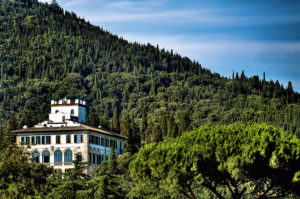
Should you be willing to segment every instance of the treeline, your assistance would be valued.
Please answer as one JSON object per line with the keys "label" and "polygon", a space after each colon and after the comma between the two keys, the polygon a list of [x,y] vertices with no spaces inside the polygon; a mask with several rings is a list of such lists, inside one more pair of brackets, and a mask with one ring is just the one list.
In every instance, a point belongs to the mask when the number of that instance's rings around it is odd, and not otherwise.
{"label": "treeline", "polygon": [[[230,198],[234,199],[269,198],[298,198],[300,194],[299,188],[300,184],[299,166],[300,160],[299,154],[300,148],[300,143],[299,139],[272,126],[264,124],[241,124],[229,125],[206,125],[200,128],[184,134],[175,138],[145,145],[137,152],[130,152],[133,148],[127,147],[126,152],[116,158],[113,149],[109,159],[93,169],[91,175],[87,175],[83,172],[88,163],[82,162],[82,154],[75,154],[74,168],[63,173],[59,172],[54,173],[52,168],[39,163],[32,163],[30,154],[25,154],[24,149],[6,141],[0,143],[0,198],[44,198],[48,199],[91,198],[114,198],[118,199],[127,198],[135,199],[146,198],[177,198],[204,199],[208,198],[217,199]],[[7,137],[2,134],[0,128],[0,140],[7,140]]]}
{"label": "treeline", "polygon": [[239,121],[254,122],[267,122],[283,129],[287,132],[300,136],[300,94],[293,91],[292,82],[285,88],[277,81],[267,81],[256,76],[248,77],[243,73],[233,73],[232,78],[225,78],[204,68],[198,63],[174,53],[149,44],[143,45],[136,43],[131,43],[87,22],[83,19],[78,18],[74,13],[63,10],[57,3],[45,4],[32,0],[24,0],[8,1],[0,0],[0,123],[6,127],[10,117],[14,117],[17,125],[13,128],[22,128],[23,113],[29,110],[32,124],[47,119],[50,100],[65,97],[86,99],[89,105],[89,123],[95,125],[100,124],[109,129],[113,129],[113,121],[114,109],[118,111],[119,123],[129,117],[134,121],[142,143],[146,143],[180,135],[183,131],[193,129],[205,124],[227,124]]}

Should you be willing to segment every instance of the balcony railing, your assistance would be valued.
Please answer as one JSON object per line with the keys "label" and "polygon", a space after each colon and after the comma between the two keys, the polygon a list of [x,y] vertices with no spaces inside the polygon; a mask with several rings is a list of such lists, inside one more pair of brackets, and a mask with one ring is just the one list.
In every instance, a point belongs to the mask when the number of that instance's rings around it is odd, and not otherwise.
{"label": "balcony railing", "polygon": [[56,162],[52,163],[41,163],[46,165],[49,166],[54,166],[67,165],[73,165],[73,162]]}
{"label": "balcony railing", "polygon": [[64,163],[60,162],[55,162],[54,165],[62,165]]}

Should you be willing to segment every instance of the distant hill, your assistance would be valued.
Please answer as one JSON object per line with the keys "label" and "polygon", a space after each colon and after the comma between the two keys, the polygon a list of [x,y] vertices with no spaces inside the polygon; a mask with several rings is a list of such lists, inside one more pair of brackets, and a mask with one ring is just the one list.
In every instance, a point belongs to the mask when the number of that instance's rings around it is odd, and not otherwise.
{"label": "distant hill", "polygon": [[[47,118],[50,100],[65,97],[86,99],[89,105],[89,113],[95,115],[110,128],[114,107],[118,108],[121,118],[128,114],[132,115],[139,126],[145,137],[150,137],[159,132],[161,139],[171,136],[176,136],[182,131],[199,127],[204,124],[227,124],[241,121],[252,122],[264,122],[272,124],[300,137],[300,94],[293,91],[291,81],[286,89],[279,82],[267,81],[256,76],[246,77],[244,73],[240,74],[233,74],[231,78],[225,78],[204,68],[198,63],[189,59],[149,44],[143,45],[136,43],[131,43],[87,22],[74,14],[63,10],[59,5],[39,3],[35,0],[0,0],[0,123],[4,126],[11,113],[20,121],[21,113],[26,109],[30,110],[34,122],[42,121]],[[92,117],[89,117],[91,123]]]}

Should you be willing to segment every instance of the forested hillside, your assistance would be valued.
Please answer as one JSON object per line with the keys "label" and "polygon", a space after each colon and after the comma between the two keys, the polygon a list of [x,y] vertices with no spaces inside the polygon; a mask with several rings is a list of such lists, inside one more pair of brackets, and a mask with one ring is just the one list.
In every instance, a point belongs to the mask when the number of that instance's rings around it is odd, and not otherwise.
{"label": "forested hillside", "polygon": [[98,125],[98,119],[105,128],[113,128],[113,121],[114,110],[119,114],[121,120],[134,119],[143,142],[159,141],[168,137],[175,137],[183,131],[193,129],[205,124],[227,124],[241,121],[250,122],[265,122],[282,128],[287,132],[300,136],[300,94],[293,91],[292,82],[285,88],[277,81],[267,81],[256,76],[248,77],[243,73],[233,73],[231,78],[223,77],[204,68],[200,64],[189,59],[149,44],[143,45],[136,43],[131,43],[87,22],[74,14],[63,10],[57,3],[45,4],[39,3],[35,0],[0,0],[0,123],[5,126],[10,116],[15,116],[18,125],[13,128],[20,128],[23,110],[31,110],[32,124],[47,119],[50,100],[65,97],[86,99],[89,105],[89,122],[94,125]]}

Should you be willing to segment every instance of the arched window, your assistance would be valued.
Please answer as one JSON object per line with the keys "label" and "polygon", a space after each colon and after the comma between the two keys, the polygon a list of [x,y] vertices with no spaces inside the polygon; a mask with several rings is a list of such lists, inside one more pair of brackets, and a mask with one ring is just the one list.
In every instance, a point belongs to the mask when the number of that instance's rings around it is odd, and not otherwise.
{"label": "arched window", "polygon": [[71,109],[71,115],[74,115],[74,109]]}
{"label": "arched window", "polygon": [[65,162],[70,162],[68,163],[72,162],[72,151],[69,149],[65,151],[64,157],[65,161],[64,159]]}
{"label": "arched window", "polygon": [[54,162],[57,163],[61,163],[62,161],[62,154],[61,150],[56,150],[54,154]]}
{"label": "arched window", "polygon": [[38,151],[34,151],[32,154],[32,161],[36,163],[39,163],[39,159],[40,155]]}
{"label": "arched window", "polygon": [[43,159],[43,163],[49,163],[50,161],[50,152],[48,150],[44,150],[46,151],[43,151],[42,157]]}

